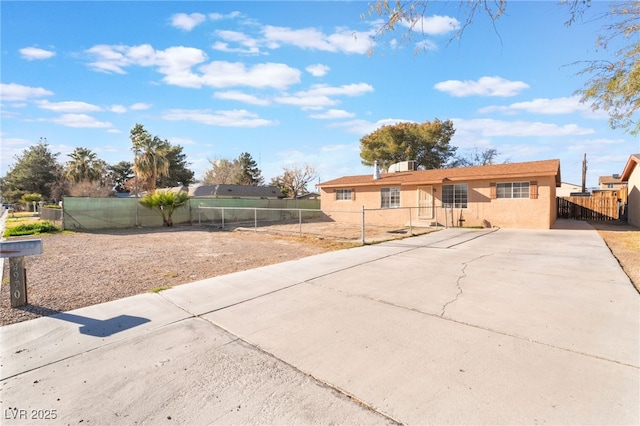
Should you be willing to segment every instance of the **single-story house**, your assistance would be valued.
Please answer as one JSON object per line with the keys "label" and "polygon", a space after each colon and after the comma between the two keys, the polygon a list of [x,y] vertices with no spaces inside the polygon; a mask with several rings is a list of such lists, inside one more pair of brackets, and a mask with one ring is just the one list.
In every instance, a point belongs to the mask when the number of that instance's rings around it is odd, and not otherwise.
{"label": "single-story house", "polygon": [[582,193],[582,186],[580,185],[565,182],[561,182],[561,186],[556,189],[556,197],[568,197],[572,194],[578,193]]}
{"label": "single-story house", "polygon": [[222,198],[234,198],[275,199],[285,198],[282,192],[277,186],[236,185],[232,184],[212,184],[210,185],[197,185],[186,187],[181,187],[171,188],[175,191],[186,191],[191,197]]}
{"label": "single-story house", "polygon": [[346,176],[318,184],[321,194],[321,208],[324,214],[336,221],[359,222],[362,218],[354,213],[363,209],[378,209],[366,214],[366,223],[393,226],[419,225],[476,226],[550,229],[556,219],[556,187],[561,186],[560,162],[557,158],[550,160],[457,168],[381,173],[376,169],[372,175]]}
{"label": "single-story house", "polygon": [[640,153],[638,154],[633,154],[630,156],[620,177],[620,180],[627,183],[627,221],[629,224],[640,228]]}
{"label": "single-story house", "polygon": [[626,185],[621,178],[621,176],[617,174],[614,174],[610,176],[599,176],[598,183],[601,190],[618,190],[626,186]]}

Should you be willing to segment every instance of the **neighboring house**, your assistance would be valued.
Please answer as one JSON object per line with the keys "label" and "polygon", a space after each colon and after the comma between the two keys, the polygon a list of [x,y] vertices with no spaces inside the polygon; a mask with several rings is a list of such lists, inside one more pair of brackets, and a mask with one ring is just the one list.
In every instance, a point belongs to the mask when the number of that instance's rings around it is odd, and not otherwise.
{"label": "neighboring house", "polygon": [[296,198],[296,199],[307,200],[317,200],[320,198],[320,194],[317,192],[310,192],[306,193],[297,197]]}
{"label": "neighboring house", "polygon": [[568,197],[572,195],[570,194],[581,193],[582,191],[582,187],[581,185],[577,185],[565,182],[561,182],[561,186],[560,187],[556,189],[556,196],[559,197]]}
{"label": "neighboring house", "polygon": [[275,199],[284,198],[284,196],[279,188],[274,186],[233,185],[229,184],[215,184],[213,185],[198,185],[187,187],[183,187],[171,188],[175,191],[179,190],[186,191],[191,197],[224,198],[243,198],[266,199]]}
{"label": "neighboring house", "polygon": [[629,158],[627,163],[620,177],[621,180],[627,184],[627,221],[629,224],[640,228],[640,153],[638,154],[632,154]]}
{"label": "neighboring house", "polygon": [[623,182],[620,175],[616,174],[609,176],[600,176],[598,181],[599,189],[604,190],[618,190],[626,186],[626,183]]}
{"label": "neighboring house", "polygon": [[561,186],[560,161],[555,159],[542,161],[419,171],[406,171],[380,174],[377,170],[371,175],[347,176],[321,183],[317,185],[321,192],[321,207],[325,215],[337,221],[356,222],[362,219],[355,212],[365,209],[381,209],[366,214],[366,224],[405,226],[409,223],[409,206],[412,225],[432,225],[437,223],[442,225],[531,228],[550,229],[556,219],[556,187]]}

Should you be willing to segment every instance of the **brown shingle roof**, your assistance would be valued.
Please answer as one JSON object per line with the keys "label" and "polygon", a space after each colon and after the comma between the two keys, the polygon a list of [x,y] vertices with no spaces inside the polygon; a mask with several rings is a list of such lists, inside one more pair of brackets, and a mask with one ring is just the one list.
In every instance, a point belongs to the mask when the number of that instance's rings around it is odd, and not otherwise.
{"label": "brown shingle roof", "polygon": [[600,184],[620,184],[621,180],[620,176],[615,177],[617,176],[613,175],[615,176],[600,176],[598,180],[599,185]]}
{"label": "brown shingle roof", "polygon": [[628,181],[634,168],[639,165],[640,165],[640,153],[636,154],[631,154],[626,165],[621,175],[621,181],[625,182]]}
{"label": "brown shingle roof", "polygon": [[381,186],[396,185],[429,184],[447,182],[457,182],[487,179],[497,179],[520,178],[547,176],[555,176],[556,186],[561,186],[560,163],[558,159],[549,160],[481,166],[476,166],[459,168],[439,169],[391,173],[383,173],[379,179],[373,180],[373,173],[366,175],[346,176],[318,184],[319,187],[369,186],[374,185]]}

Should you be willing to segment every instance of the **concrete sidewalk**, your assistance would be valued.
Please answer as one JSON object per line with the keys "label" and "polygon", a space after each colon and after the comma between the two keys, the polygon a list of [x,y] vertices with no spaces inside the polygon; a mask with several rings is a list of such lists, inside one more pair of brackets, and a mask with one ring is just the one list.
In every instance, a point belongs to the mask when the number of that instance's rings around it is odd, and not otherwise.
{"label": "concrete sidewalk", "polygon": [[43,424],[39,417],[50,417],[48,424],[390,424],[640,424],[640,297],[600,237],[590,226],[579,222],[557,221],[560,228],[548,231],[450,229],[404,240],[329,253],[183,285],[157,294],[147,294],[0,328],[0,413],[3,424]]}

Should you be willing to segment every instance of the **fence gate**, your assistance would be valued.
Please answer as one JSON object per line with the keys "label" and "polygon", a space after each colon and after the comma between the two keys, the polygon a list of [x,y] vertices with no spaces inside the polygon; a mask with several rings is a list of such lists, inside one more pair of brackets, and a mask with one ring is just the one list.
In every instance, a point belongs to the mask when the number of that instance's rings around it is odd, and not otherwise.
{"label": "fence gate", "polygon": [[625,205],[619,200],[617,196],[590,196],[586,197],[579,196],[575,197],[557,197],[557,217],[561,218],[582,220],[607,221],[619,220],[623,217]]}

